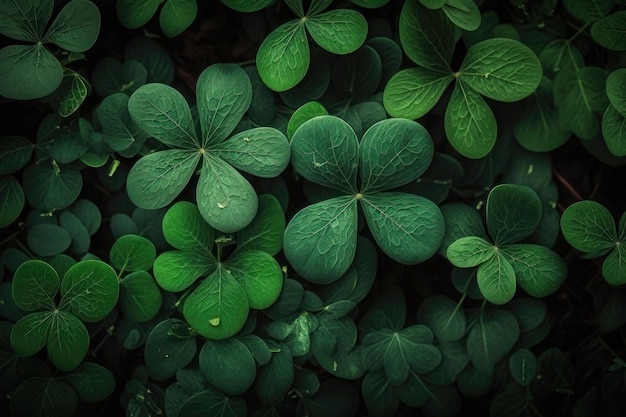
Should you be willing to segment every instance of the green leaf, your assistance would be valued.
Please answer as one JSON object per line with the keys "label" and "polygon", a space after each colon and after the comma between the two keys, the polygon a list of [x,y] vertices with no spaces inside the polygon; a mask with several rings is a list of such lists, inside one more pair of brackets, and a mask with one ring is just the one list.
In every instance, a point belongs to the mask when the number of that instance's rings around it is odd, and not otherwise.
{"label": "green leaf", "polygon": [[61,9],[44,36],[43,42],[50,42],[70,52],[85,52],[93,46],[97,39],[100,28],[100,13],[98,7],[90,1],[86,0],[73,0]]}
{"label": "green leaf", "polygon": [[35,225],[28,231],[27,238],[28,247],[36,254],[40,256],[52,256],[63,252],[69,248],[72,242],[72,237],[68,231],[61,227],[54,224],[43,223]]}
{"label": "green leaf", "polygon": [[141,86],[133,93],[128,102],[128,110],[133,120],[141,129],[161,142],[169,146],[190,149],[201,148],[197,138],[190,108],[182,94],[172,87],[164,84],[152,83]]}
{"label": "green leaf", "polygon": [[441,8],[446,15],[455,25],[464,30],[469,31],[474,31],[480,26],[481,20],[481,16],[479,8],[473,0],[447,0],[446,2]]}
{"label": "green leaf", "polygon": [[10,99],[25,100],[40,98],[52,93],[61,83],[63,75],[62,66],[52,53],[39,43],[32,45],[10,45],[0,49],[0,72],[3,76],[0,80],[0,95]]}
{"label": "green leaf", "polygon": [[98,119],[102,126],[102,130],[106,143],[114,150],[119,152],[127,149],[137,142],[143,141],[146,135],[132,119],[128,110],[129,97],[123,93],[113,93],[103,99],[96,114]]}
{"label": "green leaf", "polygon": [[378,8],[383,6],[388,3],[389,3],[390,0],[351,0],[351,2],[365,8]]}
{"label": "green leaf", "polygon": [[359,151],[359,164],[361,183],[361,192],[365,193],[392,189],[406,184],[414,180],[424,173],[432,161],[434,150],[433,142],[427,130],[419,123],[404,119],[387,119],[376,123],[366,131],[361,140]]}
{"label": "green leaf", "polygon": [[26,139],[20,136],[3,136],[0,141],[0,175],[4,175],[11,174],[18,171],[26,165],[30,159],[34,148],[33,143]]}
{"label": "green leaf", "polygon": [[282,250],[283,235],[286,225],[285,215],[278,200],[272,194],[261,194],[258,198],[259,204],[256,216],[250,224],[236,233],[237,251],[254,250],[261,250],[271,255],[275,255]]}
{"label": "green leaf", "polygon": [[418,67],[402,69],[395,73],[391,78],[385,87],[384,91],[383,100],[385,108],[392,117],[401,117],[411,119],[417,119],[425,115],[437,104],[447,87],[454,78],[451,74],[441,72],[441,71]]}
{"label": "green leaf", "polygon": [[78,73],[75,73],[70,76],[71,80],[70,90],[59,104],[59,115],[63,117],[67,117],[77,111],[88,95],[88,83],[86,79]]}
{"label": "green leaf", "polygon": [[241,12],[252,12],[260,10],[266,7],[271,4],[274,0],[221,0],[225,5],[234,10]]}
{"label": "green leaf", "polygon": [[626,68],[620,68],[610,73],[606,80],[606,91],[609,101],[621,115],[626,117]]}
{"label": "green leaf", "polygon": [[378,52],[368,45],[364,45],[352,53],[339,57],[333,66],[332,77],[332,83],[336,92],[340,97],[353,98],[369,98],[375,93],[381,81],[382,71],[382,63]]}
{"label": "green leaf", "polygon": [[[150,378],[156,381],[165,381],[174,376],[178,370],[186,367],[195,356],[197,349],[197,341],[194,333],[184,321],[174,318],[170,318],[159,323],[151,330],[146,341],[144,352],[146,369]],[[189,334],[187,337],[179,337],[174,333],[178,327]]]}
{"label": "green leaf", "polygon": [[362,382],[361,389],[363,399],[367,408],[368,415],[374,417],[381,417],[395,415],[399,405],[399,400],[398,396],[386,375],[383,371],[374,371],[366,374]]}
{"label": "green leaf", "polygon": [[235,64],[214,64],[205,69],[200,75],[197,82],[197,99],[200,123],[202,128],[202,148],[209,148],[225,140],[235,128],[249,107],[252,99],[252,89],[250,81],[245,71]]}
{"label": "green leaf", "polygon": [[276,352],[273,352],[269,363],[259,368],[255,382],[255,389],[257,396],[262,403],[267,406],[278,404],[285,396],[292,387],[294,380],[294,368],[292,356],[288,349],[280,349]]}
{"label": "green leaf", "polygon": [[173,62],[168,53],[158,41],[142,36],[137,36],[128,42],[124,51],[124,56],[127,63],[130,60],[139,62],[147,71],[147,82],[153,82],[171,85],[173,83],[175,72]]}
{"label": "green leaf", "polygon": [[443,217],[437,205],[423,197],[411,194],[396,192],[382,192],[364,195],[360,200],[367,223],[377,243],[386,254],[396,261],[408,265],[423,262],[430,258],[438,249],[442,241],[445,227]]}
{"label": "green leaf", "polygon": [[511,39],[499,38],[494,38],[479,43],[469,48],[460,69],[458,78],[464,81],[466,85],[485,96],[499,101],[510,102],[518,101],[528,96],[535,91],[542,79],[542,68],[538,59],[531,49],[519,42]]}
{"label": "green leaf", "polygon": [[507,355],[518,339],[520,331],[518,322],[512,314],[504,310],[492,308],[480,310],[476,321],[469,331],[467,339],[467,349],[472,363],[479,371],[490,374],[494,372],[495,365]]}
{"label": "green leaf", "polygon": [[320,103],[316,101],[310,101],[296,109],[290,117],[287,129],[287,135],[289,140],[291,140],[294,134],[300,127],[303,123],[317,116],[328,115],[328,112],[324,106]]}
{"label": "green leaf", "polygon": [[540,221],[542,213],[542,206],[541,201],[535,191],[528,186],[513,184],[500,184],[492,189],[488,195],[486,210],[487,228],[496,246],[519,242],[528,237],[534,232]]}
{"label": "green leaf", "polygon": [[479,398],[485,396],[491,389],[494,383],[493,374],[489,374],[479,371],[470,363],[458,376],[457,382],[459,390],[464,396],[472,398]]}
{"label": "green leaf", "polygon": [[573,71],[562,71],[554,78],[554,102],[557,109],[562,127],[569,130],[582,139],[592,139],[600,132],[600,126],[598,116],[603,114],[608,104],[607,94],[605,86],[608,73],[604,69],[597,67],[584,67]]}
{"label": "green leaf", "polygon": [[445,112],[445,130],[447,138],[454,149],[467,158],[476,159],[484,157],[490,152],[495,144],[497,135],[497,124],[494,114],[483,98],[458,78],[455,87]]}
{"label": "green leaf", "polygon": [[589,22],[606,16],[615,3],[610,0],[596,0],[592,1],[578,0],[563,0],[563,5],[570,14],[576,18],[584,22]]}
{"label": "green leaf", "polygon": [[455,43],[455,35],[454,26],[444,13],[439,10],[431,10],[424,7],[416,0],[405,1],[400,15],[399,26],[399,34],[402,47],[408,57],[419,66],[435,71],[439,71],[446,74],[452,73],[450,66]]}
{"label": "green leaf", "polygon": [[493,244],[478,236],[466,236],[454,241],[448,248],[446,255],[448,259],[455,267],[468,268],[477,266],[487,261],[496,255],[498,248],[493,245]]}
{"label": "green leaf", "polygon": [[142,1],[126,0],[120,0],[116,2],[117,16],[121,24],[128,29],[134,29],[145,25],[152,17],[156,12],[159,6],[165,0],[146,0]]}
{"label": "green leaf", "polygon": [[205,253],[210,255],[214,241],[214,231],[202,218],[196,205],[187,201],[178,201],[169,208],[163,218],[162,226],[164,235],[168,243],[178,249]]}
{"label": "green leaf", "polygon": [[49,331],[53,325],[53,317],[54,313],[49,311],[32,313],[18,320],[12,328],[10,336],[11,346],[15,353],[22,356],[30,356],[40,351],[46,344]]}
{"label": "green leaf", "polygon": [[118,238],[111,247],[109,257],[112,265],[121,271],[147,271],[151,269],[156,255],[156,249],[153,243],[149,240],[140,236],[129,234]]}
{"label": "green leaf", "polygon": [[526,388],[511,384],[516,388],[510,388],[503,392],[494,396],[490,409],[491,413],[494,417],[502,417],[506,416],[511,417],[521,417],[528,413],[528,410],[530,406],[530,399],[527,394]]}
{"label": "green leaf", "polygon": [[246,346],[236,339],[230,339],[226,340],[207,340],[199,353],[199,364],[200,370],[205,379],[211,384],[227,395],[232,396],[242,395],[251,387],[256,377],[256,367],[253,356]]}
{"label": "green leaf", "polygon": [[280,265],[271,255],[259,250],[248,250],[233,254],[224,264],[233,277],[241,284],[247,294],[250,308],[261,310],[269,307],[275,302],[281,292],[283,281],[282,271]]}
{"label": "green leaf", "polygon": [[327,284],[334,281],[347,271],[354,257],[356,249],[358,215],[356,200],[350,196],[342,196],[311,205],[298,212],[290,221],[286,228],[284,236],[284,251],[286,258],[299,275],[311,282],[322,284]]}
{"label": "green leaf", "polygon": [[626,11],[621,10],[596,21],[591,27],[591,35],[594,40],[603,47],[612,51],[622,51],[626,50],[626,26],[624,22],[626,21]]}
{"label": "green leaf", "polygon": [[52,14],[54,5],[48,1],[34,0],[21,1],[13,0],[3,2],[0,6],[0,33],[3,35],[13,39],[30,42],[38,42],[43,34],[46,26]]}
{"label": "green leaf", "polygon": [[50,318],[51,322],[47,346],[48,356],[55,367],[62,371],[69,371],[78,367],[87,353],[89,346],[89,334],[83,323],[74,315],[65,311],[59,311],[51,314]]}
{"label": "green leaf", "polygon": [[535,355],[527,349],[521,349],[514,352],[509,359],[509,370],[514,380],[521,386],[529,386],[535,379],[537,372],[537,361]]}
{"label": "green leaf", "polygon": [[168,0],[165,3],[160,13],[159,19],[161,28],[164,34],[169,37],[176,37],[188,28],[196,18],[198,6],[195,0]]}
{"label": "green leaf", "polygon": [[43,261],[35,260],[31,260],[21,264],[15,273],[13,279],[12,291],[15,302],[19,308],[28,311],[35,311],[39,309],[44,309],[53,310],[56,304],[54,300],[60,285],[60,281],[56,271],[49,265]]}
{"label": "green leaf", "polygon": [[[343,379],[354,380],[363,376],[365,370],[363,363],[360,346],[355,347],[357,340],[357,329],[352,319],[344,315],[338,314],[341,317],[333,318],[331,311],[325,310],[328,314],[319,315],[319,324],[311,336],[311,352],[321,367],[331,374]],[[345,300],[345,302],[352,303]]]}
{"label": "green leaf", "polygon": [[367,22],[363,16],[355,10],[347,9],[336,9],[321,14],[309,15],[304,21],[305,27],[315,42],[325,50],[332,53],[342,55],[356,51],[364,42],[366,38],[368,30]]}
{"label": "green leaf", "polygon": [[516,288],[516,281],[515,272],[511,264],[503,254],[496,252],[496,254],[477,267],[477,281],[479,289],[487,301],[500,305],[505,304],[513,298]]}
{"label": "green leaf", "polygon": [[529,294],[535,297],[544,297],[553,293],[561,287],[567,275],[567,266],[561,257],[549,248],[543,246],[531,244],[519,244],[515,245],[507,245],[502,249],[511,259],[511,263],[514,269],[518,285]]}
{"label": "green leaf", "polygon": [[616,110],[614,106],[610,104],[607,108],[602,119],[602,134],[608,150],[614,155],[618,157],[626,156],[626,117]]}
{"label": "green leaf", "polygon": [[278,176],[287,167],[290,157],[290,149],[288,140],[279,130],[269,127],[258,127],[237,134],[212,149],[216,151],[221,158],[236,168],[261,178],[270,178]]}
{"label": "green leaf", "polygon": [[445,232],[442,245],[439,249],[439,253],[443,256],[447,256],[447,249],[452,243],[461,238],[468,236],[474,236],[488,239],[488,236],[484,229],[482,217],[477,209],[460,202],[454,202],[445,204],[440,207],[445,223]]}
{"label": "green leaf", "polygon": [[433,333],[436,339],[442,342],[453,342],[459,340],[464,336],[466,328],[466,322],[464,310],[461,308],[461,304],[455,302],[446,296],[442,295],[434,295],[425,299],[419,306],[417,313],[417,322],[420,324],[425,324]]}
{"label": "green leaf", "polygon": [[123,64],[115,58],[109,57],[105,57],[95,65],[92,75],[92,82],[96,91],[100,96],[105,97],[115,93],[131,94],[147,82],[148,73],[146,67],[138,61],[132,59],[126,60]]}
{"label": "green leaf", "polygon": [[186,299],[183,308],[183,313],[188,323],[201,335],[210,339],[227,339],[241,330],[248,316],[249,308],[248,297],[244,289],[230,273],[221,265],[199,284]]}
{"label": "green leaf", "polygon": [[160,287],[169,292],[176,292],[185,290],[190,286],[199,278],[206,275],[214,269],[218,262],[212,254],[198,251],[167,251],[160,254],[155,260],[153,267],[154,277]]}
{"label": "green leaf", "polygon": [[257,51],[256,62],[260,77],[269,88],[279,93],[290,89],[302,81],[308,70],[310,62],[310,51],[304,23],[298,20],[294,20],[283,24],[271,32],[264,40]]}
{"label": "green leaf", "polygon": [[112,394],[116,387],[116,382],[112,373],[106,368],[98,364],[90,362],[83,362],[79,367],[64,376],[64,378],[76,393],[81,403],[93,403],[104,400]]}
{"label": "green leaf", "polygon": [[0,229],[10,225],[18,218],[24,207],[25,201],[24,192],[18,180],[14,176],[10,175],[8,176],[0,177]]}
{"label": "green leaf", "polygon": [[129,198],[136,206],[147,209],[153,209],[165,207],[178,196],[189,182],[201,156],[199,152],[194,150],[172,149],[157,152],[144,156],[135,163],[128,174],[126,186]]}
{"label": "green leaf", "polygon": [[354,386],[348,382],[340,379],[333,378],[324,381],[317,392],[310,396],[303,396],[298,404],[296,411],[296,415],[300,416],[321,417],[356,417],[359,406],[360,397],[358,392]]}
{"label": "green leaf", "polygon": [[196,198],[201,216],[214,229],[227,233],[235,232],[250,224],[256,214],[258,207],[258,199],[255,190],[241,174],[225,161],[205,152],[201,171],[196,191]]}
{"label": "green leaf", "polygon": [[620,244],[616,244],[614,248],[604,260],[602,268],[602,275],[607,282],[612,285],[620,285],[626,283],[626,250],[622,241]]}
{"label": "green leaf", "polygon": [[569,244],[575,248],[583,252],[593,253],[609,249],[614,246],[618,239],[616,232],[616,226],[613,217],[606,207],[597,202],[589,200],[584,200],[572,204],[566,208],[562,215],[560,222],[563,235]]}
{"label": "green leaf", "polygon": [[73,389],[67,384],[54,377],[33,376],[27,379],[19,385],[11,395],[11,400],[9,404],[10,414],[16,416],[38,416],[44,413],[48,417],[65,417],[73,415],[77,407],[77,396]]}
{"label": "green leaf", "polygon": [[145,322],[155,317],[161,309],[162,303],[162,295],[154,279],[148,272],[140,270],[129,274],[120,281],[120,308],[126,317],[132,321],[138,323]]}
{"label": "green leaf", "polygon": [[74,265],[67,271],[62,280],[60,289],[62,298],[59,306],[59,310],[69,310],[82,320],[88,322],[96,322],[105,317],[113,308],[117,302],[119,294],[119,285],[117,275],[111,266],[99,260],[84,260]]}

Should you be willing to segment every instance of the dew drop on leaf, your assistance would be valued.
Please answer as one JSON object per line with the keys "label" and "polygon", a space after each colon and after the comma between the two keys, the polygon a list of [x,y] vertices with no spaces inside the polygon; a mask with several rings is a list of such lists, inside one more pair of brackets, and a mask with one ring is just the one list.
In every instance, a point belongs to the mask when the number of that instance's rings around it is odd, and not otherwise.
{"label": "dew drop on leaf", "polygon": [[219,326],[220,322],[220,318],[219,317],[215,317],[215,318],[209,320],[209,324],[213,326]]}
{"label": "dew drop on leaf", "polygon": [[220,203],[218,202],[217,204],[218,208],[223,209],[227,207],[228,206],[228,202]]}

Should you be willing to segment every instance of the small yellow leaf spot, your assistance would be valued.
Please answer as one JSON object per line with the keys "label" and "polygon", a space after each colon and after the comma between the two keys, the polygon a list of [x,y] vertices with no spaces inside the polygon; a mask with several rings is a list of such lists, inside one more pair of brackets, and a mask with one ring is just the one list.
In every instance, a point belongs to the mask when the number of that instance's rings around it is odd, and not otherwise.
{"label": "small yellow leaf spot", "polygon": [[490,73],[488,72],[484,74],[484,77],[487,78],[489,77]]}
{"label": "small yellow leaf spot", "polygon": [[534,165],[530,164],[528,168],[527,174],[529,174],[529,175],[533,173],[534,169]]}
{"label": "small yellow leaf spot", "polygon": [[358,201],[359,200],[362,198],[362,194],[361,193],[357,193],[355,197]]}
{"label": "small yellow leaf spot", "polygon": [[337,362],[335,361],[333,361],[333,371],[336,371],[338,366]]}
{"label": "small yellow leaf spot", "polygon": [[209,324],[213,326],[219,326],[220,322],[220,318],[218,317],[216,317],[209,320]]}

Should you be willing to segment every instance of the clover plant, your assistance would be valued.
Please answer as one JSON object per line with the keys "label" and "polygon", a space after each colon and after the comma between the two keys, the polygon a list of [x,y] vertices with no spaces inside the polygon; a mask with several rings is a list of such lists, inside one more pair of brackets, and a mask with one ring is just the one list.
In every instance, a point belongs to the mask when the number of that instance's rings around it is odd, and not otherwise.
{"label": "clover plant", "polygon": [[192,24],[196,17],[198,8],[196,0],[117,0],[116,5],[117,14],[120,21],[125,27],[132,29],[141,27],[148,23],[156,13],[162,3],[164,3],[159,14],[159,21],[161,29],[166,36],[171,37],[175,37],[179,35]]}
{"label": "clover plant", "polygon": [[376,241],[383,251],[398,262],[413,264],[425,261],[437,251],[443,235],[443,218],[437,206],[426,198],[392,190],[419,177],[432,161],[433,145],[429,133],[418,123],[402,119],[390,119],[379,122],[365,132],[360,143],[351,127],[341,119],[334,116],[318,116],[304,123],[294,134],[291,142],[293,166],[303,177],[319,185],[337,190],[341,195],[306,207],[291,219],[285,231],[284,244],[285,255],[296,271],[307,280],[318,283],[329,283],[340,277],[350,266],[356,250],[359,205]]}
{"label": "clover plant", "polygon": [[204,70],[197,84],[198,111],[201,133],[197,132],[190,108],[181,94],[171,87],[158,83],[147,84],[135,91],[128,102],[128,109],[133,120],[140,128],[170,148],[144,156],[133,166],[128,175],[127,188],[130,199],[141,208],[163,208],[175,199],[190,180],[200,162],[202,166],[197,187],[197,204],[203,218],[215,229],[225,232],[233,232],[241,229],[250,223],[255,216],[258,204],[256,194],[250,184],[235,168],[263,177],[273,177],[279,175],[289,162],[289,145],[284,135],[275,129],[266,127],[253,128],[228,137],[250,105],[252,93],[249,79],[244,71],[232,64],[215,64]]}

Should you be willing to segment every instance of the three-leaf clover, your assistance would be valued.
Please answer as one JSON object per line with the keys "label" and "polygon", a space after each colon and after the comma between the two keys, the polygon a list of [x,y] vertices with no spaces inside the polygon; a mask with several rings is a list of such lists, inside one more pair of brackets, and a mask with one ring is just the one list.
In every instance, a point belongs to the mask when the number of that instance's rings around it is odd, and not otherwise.
{"label": "three-leaf clover", "polygon": [[[12,288],[14,301],[21,309],[32,312],[19,320],[14,326],[11,332],[11,344],[15,352],[23,356],[33,355],[46,346],[50,360],[59,370],[68,371],[74,369],[80,364],[87,353],[89,345],[89,334],[83,322],[96,322],[104,318],[117,303],[119,292],[118,278],[113,268],[99,260],[85,260],[71,266],[60,279],[56,270],[45,262],[38,260],[31,260],[22,264],[15,273]],[[61,299],[57,305],[55,298],[60,288]]]}
{"label": "three-leaf clover", "polygon": [[96,5],[86,0],[72,0],[60,11],[48,28],[48,23],[51,17],[55,2],[51,0],[9,0],[0,2],[0,34],[28,44],[6,46],[0,50],[0,95],[9,98],[23,100],[43,97],[51,93],[60,85],[63,78],[63,66],[50,50],[43,45],[51,43],[69,52],[83,52],[89,49],[96,41],[100,28],[100,13]]}
{"label": "three-leaf clover", "polygon": [[[510,184],[500,184],[492,189],[488,196],[486,206],[486,224],[489,238],[478,236],[465,236],[454,241],[447,249],[447,257],[453,265],[463,268],[477,267],[477,280],[480,291],[487,300],[495,304],[505,304],[513,298],[516,290],[516,283],[529,294],[536,297],[544,297],[556,291],[562,285],[567,273],[567,268],[562,258],[548,247],[534,244],[520,243],[534,233],[541,219],[542,211],[542,203],[538,196],[530,187]],[[479,235],[486,236],[484,232]]]}
{"label": "three-leaf clover", "polygon": [[561,218],[561,228],[564,236],[568,243],[578,250],[585,253],[588,258],[600,257],[608,254],[603,263],[602,274],[605,280],[612,285],[618,285],[626,283],[626,213],[622,214],[619,223],[619,229],[616,228],[615,220],[607,208],[598,202],[587,200],[583,200],[570,205],[564,212]]}
{"label": "three-leaf clover", "polygon": [[164,3],[159,15],[159,20],[160,26],[164,34],[169,37],[176,37],[189,27],[196,18],[198,7],[196,0],[117,0],[116,8],[118,17],[121,24],[127,28],[133,29],[142,27],[151,20],[156,13],[161,4]]}
{"label": "three-leaf clover", "polygon": [[497,135],[497,125],[495,116],[483,96],[497,101],[510,102],[518,101],[533,93],[541,81],[542,73],[541,63],[531,49],[516,40],[501,38],[492,38],[471,46],[467,51],[458,71],[452,71],[451,63],[456,41],[454,26],[442,11],[427,9],[416,0],[407,0],[401,12],[399,27],[401,44],[408,57],[418,66],[399,71],[391,78],[384,91],[384,105],[390,116],[417,119],[428,113],[437,103],[450,83],[455,80],[455,85],[446,109],[444,122],[446,135],[452,147],[467,158],[481,158],[487,155],[494,146]]}
{"label": "three-leaf clover", "polygon": [[285,136],[276,129],[268,127],[253,128],[228,137],[235,128],[250,105],[252,94],[250,81],[244,70],[233,64],[216,64],[204,69],[197,82],[197,104],[201,134],[197,132],[191,110],[184,98],[175,88],[159,83],[146,84],[133,93],[128,103],[128,109],[133,120],[140,128],[170,148],[152,153],[143,157],[133,166],[128,175],[127,188],[130,199],[139,207],[148,209],[165,207],[179,195],[188,183],[201,161],[200,175],[196,189],[197,204],[201,215],[213,228],[228,233],[240,230],[251,222],[257,211],[258,201],[256,193],[252,186],[235,168],[260,177],[275,177],[283,171],[289,162],[289,144]]}
{"label": "three-leaf clover", "polygon": [[[226,339],[241,330],[248,316],[249,309],[266,309],[279,297],[283,283],[282,269],[273,257],[280,249],[285,221],[281,206],[272,195],[261,195],[258,215],[250,225],[237,233],[234,238],[238,245],[234,252],[226,259],[222,259],[223,248],[233,242],[232,236],[215,236],[215,231],[204,220],[194,203],[183,201],[176,202],[167,212],[163,220],[163,231],[166,239],[177,250],[167,251],[159,255],[154,263],[153,270],[156,281],[165,291],[178,292],[186,290],[202,276],[200,284],[187,292],[183,309],[183,315],[190,326],[202,336],[212,339]],[[215,243],[217,254],[212,254]]]}
{"label": "three-leaf clover", "polygon": [[416,122],[404,119],[388,119],[376,123],[365,132],[360,143],[353,129],[343,120],[334,116],[319,116],[305,122],[294,134],[292,140],[292,164],[298,173],[313,183],[339,191],[342,195],[319,202],[304,208],[293,217],[285,230],[284,251],[288,261],[302,277],[312,282],[327,284],[339,278],[351,266],[356,250],[359,206],[376,241],[383,251],[398,263],[415,264],[426,260],[434,254],[442,241],[444,230],[443,218],[437,205],[424,197],[392,190],[416,179],[428,168],[433,156],[433,142],[425,128]]}
{"label": "three-leaf clover", "polygon": [[367,23],[364,17],[357,11],[348,9],[339,9],[323,12],[333,2],[326,0],[314,0],[310,2],[309,10],[305,14],[302,0],[285,0],[286,5],[299,17],[281,25],[268,35],[259,48],[256,59],[259,74],[266,85],[276,91],[281,92],[292,88],[302,80],[308,71],[310,60],[310,51],[307,32],[317,44],[327,51],[336,54],[348,54],[359,48],[365,40],[367,35]]}

